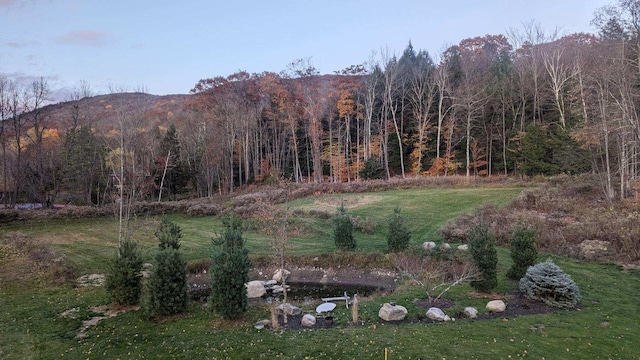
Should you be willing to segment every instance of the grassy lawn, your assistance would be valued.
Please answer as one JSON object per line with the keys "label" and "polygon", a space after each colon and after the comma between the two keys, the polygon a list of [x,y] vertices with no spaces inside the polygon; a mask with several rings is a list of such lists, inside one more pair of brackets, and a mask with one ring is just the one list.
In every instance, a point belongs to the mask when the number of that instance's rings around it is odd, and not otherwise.
{"label": "grassy lawn", "polygon": [[[464,212],[469,212],[484,204],[491,203],[501,206],[508,204],[521,192],[522,188],[475,188],[471,189],[422,189],[398,190],[374,193],[329,195],[296,200],[290,204],[290,209],[319,210],[334,214],[343,198],[349,214],[369,220],[377,226],[373,234],[355,233],[358,249],[366,251],[386,251],[386,223],[395,206],[400,206],[412,233],[412,242],[416,247],[425,241],[438,240],[437,229],[447,221]],[[3,224],[0,231],[5,232],[19,231],[39,242],[50,244],[58,252],[64,255],[80,273],[103,273],[109,258],[115,254],[117,241],[117,223],[113,217],[93,219],[75,219]],[[184,215],[170,215],[171,219],[182,228],[183,235],[181,248],[187,260],[209,258],[211,239],[217,236],[221,228],[220,220],[210,217],[192,217]],[[332,224],[330,219],[320,219],[304,215],[296,215],[292,218],[305,229],[302,234],[291,236],[290,254],[315,254],[335,250],[332,235]],[[159,218],[140,218],[134,219],[131,226],[133,237],[144,247],[146,259],[150,261],[157,244],[154,234]],[[268,255],[272,253],[272,240],[261,231],[248,229],[243,235],[251,254]]]}
{"label": "grassy lawn", "polygon": [[[410,319],[425,313],[411,302],[424,295],[420,289],[403,286],[396,292],[363,300],[360,306],[361,326],[349,326],[350,313],[341,305],[333,312],[338,326],[334,329],[277,332],[253,329],[254,322],[270,317],[265,305],[253,304],[243,320],[229,324],[214,316],[201,303],[192,303],[187,314],[156,321],[145,320],[137,310],[104,320],[87,331],[87,338],[75,338],[82,321],[94,315],[90,308],[110,302],[104,288],[52,284],[42,276],[10,281],[0,276],[0,359],[173,358],[214,359],[356,359],[383,358],[387,348],[390,359],[444,358],[449,359],[506,359],[510,358],[583,359],[639,359],[640,351],[637,347],[639,314],[637,305],[640,277],[638,272],[628,272],[615,265],[595,262],[583,262],[552,256],[555,262],[577,282],[583,296],[580,310],[514,318],[476,321],[464,320],[439,324],[412,324],[392,325],[380,323],[376,313],[383,303],[392,300],[408,308]],[[349,194],[301,199],[290,204],[293,209],[303,209],[295,220],[305,225],[305,232],[292,238],[295,254],[317,254],[333,250],[330,220],[307,216],[309,210],[333,212],[343,198],[350,214],[371,220],[378,225],[373,234],[357,233],[358,247],[365,250],[384,250],[384,224],[395,205],[400,205],[414,236],[413,245],[438,238],[436,231],[445,221],[488,202],[504,206],[519,193],[521,189],[420,189],[391,191],[372,194]],[[88,219],[84,220],[39,222],[4,225],[0,230],[0,236],[17,230],[38,241],[47,242],[75,266],[78,273],[104,272],[108,258],[115,253],[115,221],[111,219]],[[183,228],[183,249],[188,260],[208,257],[209,240],[220,226],[217,220],[176,215],[172,218]],[[464,285],[452,290],[446,297],[456,302],[456,307],[446,312],[453,313],[467,306],[476,306],[482,314],[487,300],[470,297],[471,287]],[[153,235],[156,218],[139,222],[135,237],[144,245],[149,259],[156,244]],[[503,274],[510,265],[508,249],[500,248],[500,273],[498,293],[506,293],[517,287],[517,283],[506,279]],[[250,252],[270,254],[269,238],[256,231],[248,231],[246,236]],[[0,245],[0,274],[11,271],[19,254],[14,254],[7,245]],[[60,313],[72,308],[78,308],[77,318],[61,318]],[[314,304],[302,307],[305,312],[316,308]],[[548,255],[540,255],[540,262]]]}

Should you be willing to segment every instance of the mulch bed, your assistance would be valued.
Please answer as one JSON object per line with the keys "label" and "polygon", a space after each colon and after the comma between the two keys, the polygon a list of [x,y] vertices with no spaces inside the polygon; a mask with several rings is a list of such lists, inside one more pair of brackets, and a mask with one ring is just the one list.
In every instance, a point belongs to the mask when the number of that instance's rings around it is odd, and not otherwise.
{"label": "mulch bed", "polygon": [[[519,316],[551,313],[560,309],[552,307],[540,302],[528,299],[519,291],[516,290],[501,298],[507,305],[505,311],[500,313],[483,313],[473,320],[488,320],[498,318],[505,319],[514,318]],[[289,316],[287,326],[282,323],[282,316],[280,320],[281,329],[298,330],[303,330],[324,329],[336,327],[335,322],[328,324],[325,322],[323,317],[316,317],[317,321],[315,327],[307,328],[301,326],[302,315],[296,316]],[[413,301],[418,307],[426,309],[433,307],[437,307],[443,309],[450,309],[457,304],[449,299],[439,299],[431,302],[426,299],[417,299]],[[398,321],[384,322],[385,324],[396,325],[415,323],[431,323],[435,322],[431,320],[422,314],[415,318]],[[451,316],[457,319],[467,319],[461,311]],[[350,321],[343,326],[359,326],[364,324],[362,323],[356,324]],[[487,295],[481,297],[494,298]]]}
{"label": "mulch bed", "polygon": [[[533,315],[550,313],[559,310],[544,303],[526,298],[523,293],[518,290],[514,290],[506,296],[501,297],[501,299],[506,303],[506,308],[504,312],[496,313],[484,313],[478,316],[475,320],[485,320],[499,318],[512,318],[524,315]],[[413,302],[418,306],[425,309],[432,307],[437,307],[443,309],[452,308],[456,303],[447,299],[439,299],[432,303],[425,299],[419,299]],[[500,297],[495,297],[488,294],[477,294],[475,296],[484,297],[491,301]],[[458,312],[451,317],[458,319],[463,319],[467,317],[462,312]]]}

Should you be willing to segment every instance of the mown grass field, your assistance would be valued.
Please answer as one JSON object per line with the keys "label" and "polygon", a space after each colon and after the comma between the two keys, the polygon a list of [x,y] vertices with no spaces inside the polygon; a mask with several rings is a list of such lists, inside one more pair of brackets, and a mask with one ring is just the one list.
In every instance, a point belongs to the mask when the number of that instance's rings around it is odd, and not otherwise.
{"label": "mown grass field", "polygon": [[[203,304],[193,303],[186,314],[157,321],[146,320],[138,311],[132,311],[103,321],[88,330],[86,338],[76,339],[82,321],[92,316],[91,307],[109,303],[108,295],[103,288],[53,284],[36,266],[29,268],[27,260],[5,241],[0,244],[0,359],[169,358],[216,359],[249,359],[272,358],[299,359],[357,359],[384,358],[385,347],[389,352],[389,359],[443,358],[448,359],[506,359],[510,358],[581,359],[639,359],[638,340],[640,336],[638,301],[640,293],[640,273],[625,271],[613,264],[587,263],[553,256],[554,261],[577,281],[583,296],[580,310],[483,321],[462,320],[440,324],[382,324],[376,315],[383,302],[392,300],[408,308],[410,318],[425,312],[413,305],[412,300],[423,296],[421,289],[403,286],[396,292],[363,300],[360,307],[361,326],[348,326],[350,315],[344,307],[338,307],[334,313],[338,326],[333,329],[276,332],[253,329],[255,321],[269,317],[267,307],[253,304],[243,320],[232,323],[224,322],[209,312]],[[318,254],[334,250],[330,220],[305,215],[310,210],[333,212],[343,199],[351,215],[367,218],[378,226],[372,234],[355,233],[360,251],[385,251],[385,221],[396,205],[400,206],[414,235],[412,245],[417,246],[424,241],[437,239],[437,228],[449,219],[489,202],[502,206],[509,203],[522,189],[476,188],[472,189],[421,189],[390,191],[371,194],[349,194],[300,199],[291,203],[291,209],[306,209],[297,213],[296,220],[304,230],[292,238],[290,252],[297,254]],[[116,226],[114,219],[89,219],[83,220],[33,222],[3,225],[0,235],[5,239],[17,230],[35,241],[49,243],[57,255],[63,255],[79,274],[104,272],[109,258],[115,254]],[[182,227],[184,235],[182,248],[187,259],[207,258],[211,240],[220,225],[216,219],[173,215],[172,219]],[[137,224],[135,237],[144,245],[146,255],[150,260],[156,244],[153,233],[157,219],[142,219]],[[486,299],[470,298],[471,287],[464,285],[453,289],[446,297],[457,302],[452,313],[466,306],[477,306],[482,313]],[[245,234],[249,251],[266,256],[272,252],[269,237],[253,229]],[[500,283],[497,292],[504,294],[517,287],[517,283],[506,279],[503,274],[510,265],[508,250],[500,248]],[[76,319],[59,317],[61,313],[72,308],[79,308]],[[25,276],[10,273],[16,269],[30,269]],[[549,255],[541,254],[541,262]],[[302,309],[311,311],[315,306]]]}

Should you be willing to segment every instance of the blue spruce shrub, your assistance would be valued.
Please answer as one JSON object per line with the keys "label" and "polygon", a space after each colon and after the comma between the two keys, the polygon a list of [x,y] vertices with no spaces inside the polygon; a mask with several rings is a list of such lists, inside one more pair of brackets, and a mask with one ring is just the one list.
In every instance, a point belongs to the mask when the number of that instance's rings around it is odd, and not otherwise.
{"label": "blue spruce shrub", "polygon": [[520,289],[526,297],[535,300],[540,301],[551,306],[566,309],[575,307],[581,299],[579,288],[569,275],[565,273],[549,259],[546,262],[535,265],[528,268],[525,275],[520,281]]}

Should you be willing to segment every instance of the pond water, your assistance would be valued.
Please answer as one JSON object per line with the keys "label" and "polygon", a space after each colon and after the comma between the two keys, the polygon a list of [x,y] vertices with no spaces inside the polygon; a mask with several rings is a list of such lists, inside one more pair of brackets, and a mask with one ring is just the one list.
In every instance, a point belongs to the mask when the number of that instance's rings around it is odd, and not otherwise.
{"label": "pond water", "polygon": [[383,290],[379,287],[362,285],[340,284],[333,283],[329,284],[311,283],[293,282],[288,284],[290,288],[287,293],[288,298],[294,301],[297,300],[302,301],[306,298],[316,299],[332,297],[340,297],[346,292],[348,296],[353,297],[353,294],[357,294],[360,296],[369,296],[378,291]]}

